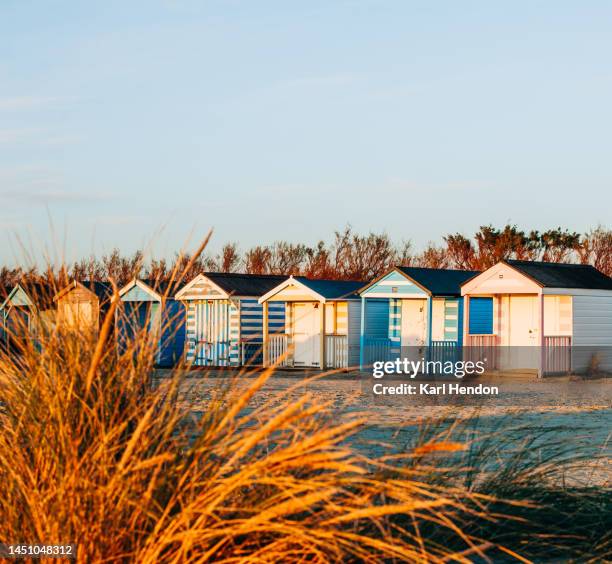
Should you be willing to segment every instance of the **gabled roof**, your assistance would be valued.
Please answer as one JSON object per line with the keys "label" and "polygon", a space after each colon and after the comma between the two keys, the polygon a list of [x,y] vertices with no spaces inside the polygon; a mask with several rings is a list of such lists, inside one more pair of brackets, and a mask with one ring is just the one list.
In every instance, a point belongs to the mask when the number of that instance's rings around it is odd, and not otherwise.
{"label": "gabled roof", "polygon": [[228,273],[208,272],[203,274],[229,295],[242,296],[253,296],[258,297],[263,295],[288,278],[287,276]]}
{"label": "gabled roof", "polygon": [[555,288],[580,289],[612,290],[612,278],[604,274],[590,265],[569,264],[513,260],[502,261],[531,279],[543,287]]}
{"label": "gabled roof", "polygon": [[274,287],[260,298],[258,302],[263,303],[286,288],[292,285],[296,285],[304,287],[306,291],[312,294],[314,298],[323,301],[328,301],[354,299],[359,299],[358,290],[364,283],[357,281],[311,279],[301,276],[290,276]]}
{"label": "gabled roof", "polygon": [[207,272],[196,276],[175,293],[175,299],[181,300],[186,299],[198,299],[197,296],[200,291],[203,284],[214,289],[215,297],[221,297],[226,299],[232,296],[241,297],[260,297],[288,278],[286,276],[231,273]]}
{"label": "gabled roof", "polygon": [[[151,295],[157,299],[161,300],[164,296],[173,299],[173,293],[180,291],[184,284],[168,280],[148,279],[134,278],[120,290],[119,295],[122,296],[135,286],[137,285],[142,288]],[[171,294],[168,294],[170,290]]]}
{"label": "gabled roof", "polygon": [[330,280],[316,279],[310,279],[302,276],[298,276],[293,278],[300,282],[327,300],[354,299],[359,297],[358,290],[364,285],[363,281]]}
{"label": "gabled roof", "polygon": [[93,281],[81,281],[73,280],[70,284],[58,292],[53,298],[55,302],[71,291],[79,287],[83,288],[95,294],[98,298],[101,304],[111,300],[113,293],[113,289],[111,284],[107,282]]}
{"label": "gabled roof", "polygon": [[481,272],[477,271],[470,271],[413,267],[397,267],[397,270],[406,275],[433,295],[456,296],[460,296],[461,292],[460,285]]}
{"label": "gabled roof", "polygon": [[53,298],[55,293],[55,289],[54,285],[44,282],[21,281],[21,282],[11,289],[3,300],[0,306],[0,309],[4,308],[6,305],[20,289],[24,292],[32,304],[40,311],[44,311],[53,307]]}
{"label": "gabled roof", "polygon": [[413,282],[423,290],[433,296],[461,296],[461,284],[481,273],[478,271],[471,271],[417,267],[411,267],[397,266],[382,275],[358,290],[360,294],[393,272],[398,272]]}

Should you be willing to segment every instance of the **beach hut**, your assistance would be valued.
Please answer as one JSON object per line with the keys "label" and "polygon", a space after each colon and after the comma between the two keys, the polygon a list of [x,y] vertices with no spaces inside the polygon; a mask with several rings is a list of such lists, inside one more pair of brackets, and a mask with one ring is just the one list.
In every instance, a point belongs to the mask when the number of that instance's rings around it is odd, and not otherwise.
{"label": "beach hut", "polygon": [[285,331],[279,334],[266,334],[264,338],[266,344],[264,364],[269,365],[280,361],[282,366],[305,368],[331,369],[355,367],[359,364],[359,341],[360,335],[361,301],[356,291],[363,286],[363,282],[332,280],[313,280],[299,276],[291,276],[261,297],[259,301],[264,307],[264,319],[278,302],[286,304],[287,320]]}
{"label": "beach hut", "polygon": [[581,372],[597,366],[604,370],[612,370],[612,279],[591,266],[585,265],[508,260],[502,261],[463,284],[462,291],[465,302],[464,330],[465,344],[473,356],[486,355],[489,368],[502,370],[537,371],[539,376],[556,373]]}
{"label": "beach hut", "polygon": [[50,284],[37,282],[24,282],[16,285],[6,296],[0,306],[0,341],[6,350],[13,349],[19,340],[23,338],[31,338],[36,339],[44,329],[49,329],[55,321],[53,298],[54,293],[53,288]]}
{"label": "beach hut", "polygon": [[92,281],[85,281],[81,282],[74,280],[73,282],[58,292],[53,298],[57,306],[57,321],[64,326],[82,330],[91,329],[97,331],[100,326],[101,320],[110,304],[113,292],[111,283]]}
{"label": "beach hut", "polygon": [[184,302],[187,308],[186,333],[187,360],[197,366],[238,366],[248,364],[261,364],[264,329],[269,333],[275,333],[284,330],[285,316],[285,306],[282,302],[269,309],[267,322],[264,326],[263,306],[257,300],[287,277],[282,276],[227,273],[205,273],[197,276],[183,287],[174,297],[178,300]]}
{"label": "beach hut", "polygon": [[360,364],[362,368],[376,361],[384,361],[400,357],[422,357],[425,353],[430,360],[452,360],[460,351],[463,339],[462,323],[463,309],[461,294],[461,284],[478,273],[470,271],[397,266],[359,290],[362,302],[361,345]]}
{"label": "beach hut", "polygon": [[185,342],[185,307],[183,303],[174,299],[174,295],[168,295],[169,291],[173,289],[168,281],[144,280],[134,278],[118,292],[123,306],[116,311],[116,323],[117,339],[120,349],[128,345],[130,337],[143,329],[153,334],[158,341],[158,347],[156,361],[157,365],[166,367],[173,366],[183,358]]}

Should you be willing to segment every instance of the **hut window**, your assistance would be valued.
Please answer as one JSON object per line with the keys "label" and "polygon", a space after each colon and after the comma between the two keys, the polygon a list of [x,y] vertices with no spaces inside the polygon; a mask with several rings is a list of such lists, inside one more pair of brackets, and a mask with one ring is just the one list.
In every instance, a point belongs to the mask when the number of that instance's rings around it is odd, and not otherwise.
{"label": "hut window", "polygon": [[546,295],[544,298],[544,332],[545,336],[572,336],[572,296],[558,296]]}

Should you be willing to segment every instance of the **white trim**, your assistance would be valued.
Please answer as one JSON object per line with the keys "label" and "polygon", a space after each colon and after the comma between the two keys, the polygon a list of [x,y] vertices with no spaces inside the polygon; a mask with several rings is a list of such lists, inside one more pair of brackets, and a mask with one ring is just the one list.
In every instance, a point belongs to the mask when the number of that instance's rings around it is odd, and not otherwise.
{"label": "white trim", "polygon": [[397,281],[389,280],[384,280],[384,279],[374,285],[383,286],[415,286],[415,284],[407,279],[403,280],[395,280]]}
{"label": "white trim", "polygon": [[541,289],[540,292],[510,292],[506,291],[497,293],[472,293],[464,294],[464,297],[493,297],[507,295],[531,295],[536,296],[541,294],[548,295],[590,296],[597,297],[612,297],[612,290],[591,289],[573,288],[554,288],[546,287]]}
{"label": "white trim", "polygon": [[77,280],[75,280],[56,293],[52,301],[57,302],[66,295],[71,292],[78,288],[84,290],[93,296],[97,300],[99,301],[99,298],[96,293]]}
{"label": "white trim", "polygon": [[612,297],[612,290],[591,289],[577,288],[549,288],[547,287],[542,290],[545,295],[562,295],[579,296],[606,297]]}
{"label": "white trim", "polygon": [[416,294],[407,294],[384,292],[375,292],[371,293],[363,294],[363,298],[367,299],[372,298],[384,298],[407,299],[426,299],[429,295],[424,293]]}
{"label": "white trim", "polygon": [[[0,310],[4,309],[9,302],[11,302],[12,298],[17,292],[20,287],[21,287],[19,283],[13,287],[13,288],[4,301],[0,306]],[[29,301],[31,301],[29,297],[25,291],[24,291]]]}
{"label": "white trim", "polygon": [[514,288],[510,285],[500,284],[500,290],[495,292],[495,295],[506,294],[526,295],[530,294],[541,295],[543,285],[512,265],[504,261],[500,261],[477,275],[469,279],[461,285],[461,296],[493,295],[489,292],[479,292],[479,287],[497,275],[502,279],[507,268],[525,282],[523,288]]}
{"label": "white trim", "polygon": [[[258,302],[262,304],[267,301],[272,297],[286,288],[290,285],[296,284],[303,288],[307,293],[312,294],[316,301],[323,303],[326,303],[326,298],[313,290],[303,283],[291,276],[285,280],[268,292],[259,298]],[[339,299],[335,301],[345,301],[345,299]],[[304,300],[294,300],[300,302]],[[288,302],[293,300],[284,300]]]}
{"label": "white trim", "polygon": [[149,285],[145,283],[142,280],[134,278],[130,282],[119,291],[120,298],[136,286],[140,288],[152,297],[156,299],[161,302],[162,300],[162,296],[153,290]]}
{"label": "white trim", "polygon": [[[201,300],[214,299],[227,299],[231,296],[224,290],[209,278],[203,274],[199,274],[194,278],[180,290],[175,295],[175,299],[180,300],[196,300],[203,299]],[[196,296],[195,294],[189,294],[189,292],[194,285],[200,282],[205,282],[209,284],[220,292],[222,296],[209,297],[200,295]]]}

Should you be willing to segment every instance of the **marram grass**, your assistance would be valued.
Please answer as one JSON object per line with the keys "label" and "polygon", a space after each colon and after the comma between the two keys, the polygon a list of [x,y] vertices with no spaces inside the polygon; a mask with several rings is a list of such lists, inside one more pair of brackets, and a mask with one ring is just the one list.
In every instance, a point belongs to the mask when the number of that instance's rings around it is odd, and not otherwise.
{"label": "marram grass", "polygon": [[[203,415],[196,423],[180,393],[184,371],[177,369],[159,385],[151,385],[155,351],[154,339],[143,331],[136,334],[129,346],[118,354],[113,331],[114,308],[121,307],[116,297],[98,333],[56,327],[34,340],[24,338],[17,349],[0,357],[0,543],[77,543],[79,562],[211,562],[444,561],[454,556],[450,551],[418,535],[418,523],[428,521],[451,530],[471,553],[480,551],[481,542],[463,534],[453,515],[466,510],[459,492],[423,484],[414,472],[396,468],[392,479],[384,462],[368,459],[350,448],[346,440],[365,423],[359,416],[338,421],[329,406],[317,403],[305,393],[298,401],[274,401],[253,407],[251,402],[273,371],[262,372],[242,388],[232,380],[222,381],[209,399]],[[398,515],[411,517],[403,526],[391,520]]]}
{"label": "marram grass", "polygon": [[[516,499],[505,506],[490,488],[481,492],[429,456],[461,452],[467,445],[449,435],[423,441],[403,456],[372,458],[361,454],[350,439],[367,425],[367,413],[339,417],[330,406],[305,393],[296,400],[293,394],[278,395],[257,402],[259,392],[273,373],[273,368],[247,378],[216,380],[201,417],[195,418],[183,392],[187,366],[173,370],[167,378],[154,382],[155,337],[138,330],[127,347],[117,348],[113,322],[121,307],[116,295],[98,333],[55,326],[33,338],[21,339],[11,351],[0,352],[0,543],[76,543],[79,562],[457,562],[486,561],[489,552],[516,561],[526,561],[510,538],[497,539],[505,521],[515,521],[514,528],[526,529],[530,502]],[[520,508],[520,519],[508,515]]]}

